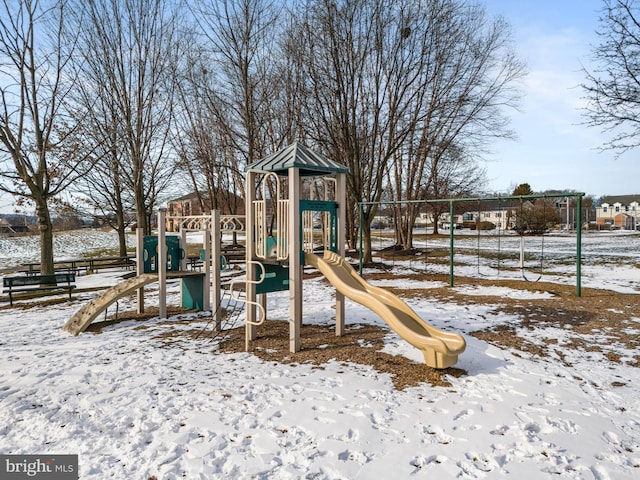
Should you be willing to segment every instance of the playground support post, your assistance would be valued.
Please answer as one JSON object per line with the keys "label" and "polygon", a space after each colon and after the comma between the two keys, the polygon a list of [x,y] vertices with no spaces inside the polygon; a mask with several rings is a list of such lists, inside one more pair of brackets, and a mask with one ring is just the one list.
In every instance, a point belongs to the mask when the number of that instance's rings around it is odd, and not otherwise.
{"label": "playground support post", "polygon": [[[211,211],[211,228],[204,233],[209,236],[211,247],[209,253],[205,252],[205,288],[207,292],[205,296],[205,301],[210,298],[209,290],[210,286],[209,281],[211,281],[213,312],[213,321],[217,332],[221,331],[222,321],[221,296],[220,292],[221,284],[220,274],[221,266],[221,242],[220,215],[218,210]],[[206,275],[210,264],[209,260],[211,257],[211,271]]]}
{"label": "playground support post", "polygon": [[[246,279],[255,279],[257,268],[255,262],[253,262],[256,251],[255,239],[256,223],[255,215],[253,215],[253,206],[256,199],[256,191],[255,187],[256,179],[256,173],[251,170],[247,172],[246,181],[246,243],[245,247],[246,257]],[[250,342],[256,338],[257,334],[256,325],[256,315],[257,311],[255,303],[256,297],[256,286],[254,282],[246,281],[246,315],[245,338],[245,348],[248,352]]]}
{"label": "playground support post", "polygon": [[[212,280],[211,275],[212,263],[212,243],[213,239],[212,237],[213,223],[208,228],[204,228],[201,233],[202,235],[202,244],[203,246],[202,251],[203,271],[204,275],[203,282],[203,302],[202,311],[210,311],[211,307],[211,284]],[[211,222],[213,222],[214,218],[212,213]],[[183,244],[186,252],[186,242]]]}
{"label": "playground support post", "polygon": [[301,347],[302,308],[302,298],[303,294],[302,285],[301,239],[300,234],[301,229],[300,208],[299,202],[301,190],[300,167],[290,167],[288,170],[288,197],[291,203],[289,210],[289,237],[288,241],[289,261],[289,342],[290,352],[294,353],[299,351]]}
{"label": "playground support post", "polygon": [[452,287],[454,286],[454,227],[455,229],[454,220],[454,203],[451,199],[449,202],[450,230],[449,235],[450,259],[449,272],[449,286]]}
{"label": "playground support post", "polygon": [[[346,174],[338,172],[335,187],[336,200],[338,203],[338,209],[337,230],[336,234],[337,240],[337,253],[344,258],[345,254],[346,196]],[[335,293],[336,309],[336,336],[341,336],[344,334],[345,322],[345,296],[336,289]]]}
{"label": "playground support post", "polygon": [[362,232],[363,220],[363,207],[364,203],[361,202],[358,204],[359,208],[359,227],[358,231],[359,235],[359,275],[362,276],[363,274],[363,236]]}
{"label": "playground support post", "polygon": [[582,196],[577,196],[576,215],[576,284],[576,296],[581,298],[581,264],[582,226]]}
{"label": "playground support post", "polygon": [[167,319],[166,293],[167,277],[166,268],[167,270],[167,255],[165,224],[166,210],[165,206],[158,209],[158,268],[159,294],[158,300],[159,304],[159,319]]}
{"label": "playground support post", "polygon": [[[144,228],[138,227],[136,230],[136,271],[138,277],[144,274]],[[144,302],[144,287],[137,290],[137,313],[140,314],[144,313],[145,309]]]}

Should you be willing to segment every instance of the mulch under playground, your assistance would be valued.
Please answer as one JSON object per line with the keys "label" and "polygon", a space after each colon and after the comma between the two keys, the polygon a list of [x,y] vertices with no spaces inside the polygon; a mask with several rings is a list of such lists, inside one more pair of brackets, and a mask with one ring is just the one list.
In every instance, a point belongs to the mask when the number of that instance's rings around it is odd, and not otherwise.
{"label": "mulch under playground", "polygon": [[[636,367],[640,366],[640,353],[632,357],[621,358],[618,353],[620,344],[631,351],[638,351],[640,341],[634,333],[635,325],[629,318],[640,318],[640,303],[637,295],[596,289],[582,288],[582,297],[575,297],[575,286],[540,282],[534,283],[517,280],[509,280],[456,277],[456,286],[471,285],[499,286],[522,290],[551,293],[552,298],[530,299],[519,299],[490,296],[465,295],[447,287],[423,289],[398,290],[390,288],[394,293],[407,297],[429,298],[436,302],[448,302],[467,305],[472,309],[474,304],[493,305],[493,313],[507,313],[513,316],[514,321],[470,334],[493,345],[514,349],[517,355],[541,357],[570,364],[562,352],[569,348],[602,353],[612,364],[625,363]],[[384,337],[389,334],[388,328],[349,323],[347,315],[347,334],[341,338],[334,335],[334,326],[304,325],[301,332],[302,350],[294,354],[289,352],[289,337],[288,322],[284,319],[270,321],[258,328],[258,339],[252,342],[252,353],[264,360],[292,364],[312,364],[320,368],[330,360],[372,366],[378,373],[389,374],[396,388],[402,389],[424,383],[448,387],[447,376],[461,376],[467,372],[458,368],[436,370],[403,357],[381,353]],[[191,329],[170,330],[155,338],[164,346],[191,348],[191,341],[185,344],[184,340],[196,340],[200,348],[207,345],[214,332],[202,329],[202,318],[196,318],[198,326]],[[218,349],[228,353],[245,351],[244,326],[228,330],[217,339]],[[366,275],[368,280],[399,279],[448,282],[446,275],[426,275],[422,273],[401,275],[381,272]],[[151,311],[142,316],[132,313],[120,312],[118,321],[153,317],[155,312]],[[562,328],[568,341],[559,348],[557,335],[545,331],[550,327]],[[532,332],[536,339],[535,343],[517,334],[523,329]],[[99,332],[110,321],[93,324],[87,331]],[[169,312],[178,316],[175,322],[183,322],[191,317],[180,318],[178,308]],[[604,337],[606,341],[593,342],[594,334]],[[464,325],[464,317],[458,320]],[[147,328],[142,324],[135,328]]]}

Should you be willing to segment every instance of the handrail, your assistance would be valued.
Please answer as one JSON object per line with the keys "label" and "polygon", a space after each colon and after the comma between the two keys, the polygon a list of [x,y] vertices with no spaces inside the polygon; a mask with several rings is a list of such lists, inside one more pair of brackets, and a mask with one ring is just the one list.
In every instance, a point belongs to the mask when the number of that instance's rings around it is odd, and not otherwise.
{"label": "handrail", "polygon": [[234,285],[237,284],[244,283],[246,292],[246,284],[252,284],[257,285],[262,283],[266,277],[266,271],[263,264],[261,262],[249,260],[247,263],[247,273],[249,270],[249,265],[253,264],[258,266],[262,272],[258,280],[253,280],[246,276],[244,280],[233,280],[230,284],[230,297],[237,301],[243,302],[247,305],[255,305],[259,312],[257,321],[244,320],[247,324],[259,326],[263,324],[266,319],[266,312],[263,306],[258,302],[253,301],[234,295]]}
{"label": "handrail", "polygon": [[[212,219],[210,215],[191,215],[187,216],[166,216],[166,222],[176,222],[174,226],[189,231],[197,231],[210,229]],[[243,232],[246,228],[246,221],[244,215],[220,215],[220,228],[226,232]]]}

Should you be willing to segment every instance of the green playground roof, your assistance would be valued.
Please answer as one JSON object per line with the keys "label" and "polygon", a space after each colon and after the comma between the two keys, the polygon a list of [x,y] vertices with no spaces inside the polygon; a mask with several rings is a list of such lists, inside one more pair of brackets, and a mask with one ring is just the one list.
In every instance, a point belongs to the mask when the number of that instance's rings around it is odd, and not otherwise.
{"label": "green playground roof", "polygon": [[286,174],[289,168],[296,167],[300,167],[300,174],[306,176],[330,173],[347,173],[350,169],[338,163],[328,159],[322,155],[297,142],[295,142],[289,146],[246,167],[244,171],[253,170],[257,170],[267,172],[273,172],[282,175]]}

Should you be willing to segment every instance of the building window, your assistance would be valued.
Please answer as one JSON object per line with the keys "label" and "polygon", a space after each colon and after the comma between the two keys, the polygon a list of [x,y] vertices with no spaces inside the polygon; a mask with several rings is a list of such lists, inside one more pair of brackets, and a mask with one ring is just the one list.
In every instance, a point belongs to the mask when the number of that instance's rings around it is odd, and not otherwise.
{"label": "building window", "polygon": [[607,213],[608,209],[608,208],[607,206],[603,206],[602,209],[603,209],[603,213]]}
{"label": "building window", "polygon": [[620,212],[620,206],[615,206],[615,212],[618,213]]}

